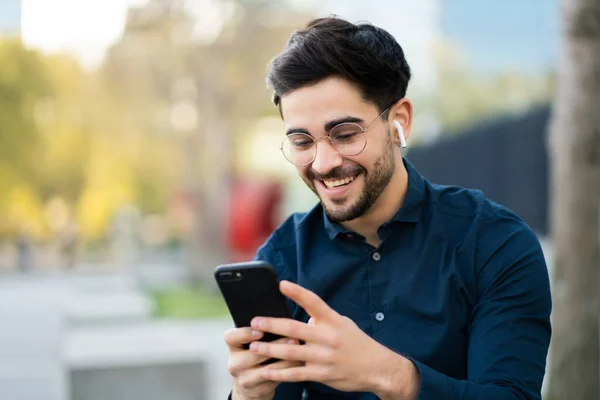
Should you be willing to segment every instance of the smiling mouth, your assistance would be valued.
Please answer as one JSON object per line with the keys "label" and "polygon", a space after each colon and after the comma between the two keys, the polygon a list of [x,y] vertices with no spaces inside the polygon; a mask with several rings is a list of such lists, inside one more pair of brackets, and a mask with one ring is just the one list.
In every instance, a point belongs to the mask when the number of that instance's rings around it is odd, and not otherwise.
{"label": "smiling mouth", "polygon": [[356,176],[348,177],[343,179],[331,180],[324,180],[322,181],[326,187],[330,189],[332,188],[336,188],[345,186],[351,183],[359,175],[354,175]]}

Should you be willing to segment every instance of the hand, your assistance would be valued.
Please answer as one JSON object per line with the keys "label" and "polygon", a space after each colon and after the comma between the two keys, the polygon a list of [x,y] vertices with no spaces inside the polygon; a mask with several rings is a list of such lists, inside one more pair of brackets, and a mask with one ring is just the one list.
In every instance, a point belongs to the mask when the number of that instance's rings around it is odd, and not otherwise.
{"label": "hand", "polygon": [[274,369],[266,369],[259,371],[263,379],[282,382],[316,381],[339,390],[349,392],[373,392],[384,398],[391,396],[402,399],[415,398],[418,387],[418,373],[411,361],[397,354],[375,341],[361,330],[352,320],[337,313],[315,294],[291,282],[282,281],[280,285],[281,292],[302,307],[311,317],[308,324],[296,320],[264,317],[256,318],[252,321],[252,328],[262,332],[269,332],[304,341],[305,345],[253,342],[249,348],[256,356],[273,357],[283,360],[302,362],[299,366]]}
{"label": "hand", "polygon": [[[298,365],[298,362],[284,361],[279,361],[262,367],[261,363],[271,358],[257,355],[244,348],[244,345],[248,344],[254,340],[259,340],[263,335],[263,333],[254,331],[250,328],[236,328],[228,330],[225,334],[225,340],[229,349],[229,362],[228,369],[233,378],[233,387],[232,398],[235,400],[272,400],[276,387],[279,383],[264,378],[264,371],[274,369],[290,368]],[[283,338],[272,343],[281,344],[297,344],[298,340]]]}

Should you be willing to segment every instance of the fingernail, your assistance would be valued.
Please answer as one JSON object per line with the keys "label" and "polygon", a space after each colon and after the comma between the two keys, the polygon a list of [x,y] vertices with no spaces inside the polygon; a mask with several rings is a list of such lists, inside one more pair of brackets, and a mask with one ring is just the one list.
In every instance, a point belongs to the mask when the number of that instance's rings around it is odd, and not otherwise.
{"label": "fingernail", "polygon": [[256,328],[260,328],[262,324],[262,319],[260,318],[254,318],[252,322],[252,327]]}
{"label": "fingernail", "polygon": [[255,351],[255,352],[259,350],[260,346],[260,343],[256,342],[252,342],[254,343],[251,343],[250,348],[251,351]]}
{"label": "fingernail", "polygon": [[287,339],[287,344],[295,344],[298,342],[294,339],[289,339],[288,341]]}
{"label": "fingernail", "polygon": [[252,336],[258,338],[262,336],[262,333],[260,331],[252,330],[252,333],[251,331]]}

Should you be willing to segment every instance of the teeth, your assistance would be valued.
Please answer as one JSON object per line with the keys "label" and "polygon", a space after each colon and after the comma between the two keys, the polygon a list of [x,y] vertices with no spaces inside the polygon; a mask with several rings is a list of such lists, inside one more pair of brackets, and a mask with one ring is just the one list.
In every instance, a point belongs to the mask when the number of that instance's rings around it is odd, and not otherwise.
{"label": "teeth", "polygon": [[356,178],[354,177],[347,177],[347,178],[339,180],[329,180],[323,181],[325,185],[329,188],[337,187],[340,186],[345,185],[351,182]]}

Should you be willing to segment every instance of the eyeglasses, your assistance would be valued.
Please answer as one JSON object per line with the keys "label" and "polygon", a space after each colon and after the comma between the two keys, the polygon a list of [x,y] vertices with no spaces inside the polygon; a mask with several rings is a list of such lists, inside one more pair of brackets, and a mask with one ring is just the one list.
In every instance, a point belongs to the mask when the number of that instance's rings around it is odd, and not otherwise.
{"label": "eyeglasses", "polygon": [[338,124],[330,130],[328,135],[315,140],[311,135],[304,133],[293,133],[286,136],[282,142],[280,149],[287,160],[297,166],[307,165],[311,163],[315,160],[317,153],[317,149],[316,142],[325,138],[329,140],[334,148],[343,155],[352,156],[360,154],[365,148],[367,144],[367,139],[366,132],[378,119],[388,111],[389,108],[385,110],[364,129],[359,125],[351,122]]}

